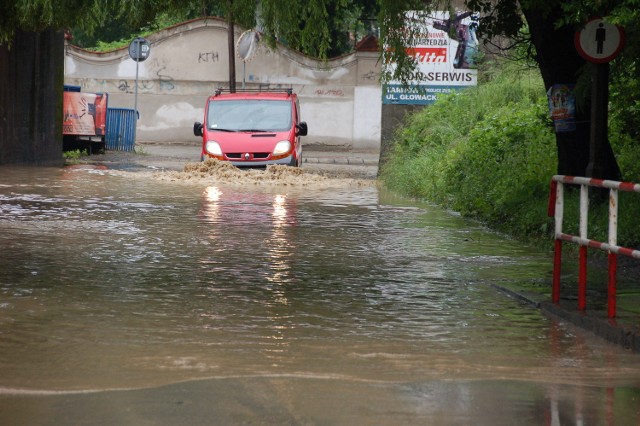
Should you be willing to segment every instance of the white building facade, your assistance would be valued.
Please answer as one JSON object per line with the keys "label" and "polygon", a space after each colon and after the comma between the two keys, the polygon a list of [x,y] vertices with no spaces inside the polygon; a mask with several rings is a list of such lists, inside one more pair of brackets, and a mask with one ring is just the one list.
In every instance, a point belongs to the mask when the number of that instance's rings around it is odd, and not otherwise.
{"label": "white building facade", "polygon": [[[292,88],[299,95],[302,119],[308,123],[310,133],[303,141],[307,144],[350,147],[355,150],[376,150],[380,148],[381,123],[381,96],[379,54],[375,46],[364,43],[353,53],[322,62],[305,56],[282,46],[272,50],[261,44],[255,56],[245,63],[238,58],[236,62],[236,86],[258,89]],[[205,18],[186,22],[161,31],[148,37],[151,49],[148,59],[138,63],[138,110],[140,114],[137,130],[137,140],[148,142],[180,142],[197,140],[192,131],[194,121],[202,121],[206,99],[219,87],[228,87],[228,46],[226,21],[214,18]],[[68,44],[65,55],[65,84],[78,86],[85,92],[105,92],[109,94],[109,107],[134,108],[136,69],[136,62],[131,59],[127,48],[104,53],[90,52]],[[239,38],[241,31],[236,31],[235,38]]]}

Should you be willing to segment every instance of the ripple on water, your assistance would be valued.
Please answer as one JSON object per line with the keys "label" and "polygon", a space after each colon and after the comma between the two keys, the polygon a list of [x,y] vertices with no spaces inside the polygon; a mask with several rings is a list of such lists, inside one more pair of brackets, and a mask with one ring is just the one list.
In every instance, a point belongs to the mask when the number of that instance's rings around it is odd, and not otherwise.
{"label": "ripple on water", "polygon": [[490,378],[561,383],[637,383],[640,377],[638,363],[629,355],[585,337],[494,291],[488,284],[505,279],[527,280],[547,275],[551,264],[547,256],[491,233],[478,225],[428,205],[388,197],[371,182],[332,179],[288,168],[264,171],[240,171],[209,163],[198,164],[181,172],[76,171],[63,173],[48,171],[49,185],[43,185],[44,175],[20,175],[21,186],[8,180],[0,188],[0,356],[3,389],[118,389],[210,377],[340,377],[347,381],[408,382],[417,380]]}

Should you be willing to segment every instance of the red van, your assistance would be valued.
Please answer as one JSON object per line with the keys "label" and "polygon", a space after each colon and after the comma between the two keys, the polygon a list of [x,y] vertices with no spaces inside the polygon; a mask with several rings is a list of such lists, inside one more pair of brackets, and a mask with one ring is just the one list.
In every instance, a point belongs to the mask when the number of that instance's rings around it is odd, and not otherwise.
{"label": "red van", "polygon": [[300,120],[300,110],[297,95],[290,89],[275,91],[262,91],[240,90],[232,94],[219,89],[207,100],[203,124],[199,122],[194,123],[194,135],[203,137],[201,159],[212,158],[228,161],[239,167],[263,167],[274,164],[300,166],[302,161],[302,146],[300,137],[308,134],[307,123]]}

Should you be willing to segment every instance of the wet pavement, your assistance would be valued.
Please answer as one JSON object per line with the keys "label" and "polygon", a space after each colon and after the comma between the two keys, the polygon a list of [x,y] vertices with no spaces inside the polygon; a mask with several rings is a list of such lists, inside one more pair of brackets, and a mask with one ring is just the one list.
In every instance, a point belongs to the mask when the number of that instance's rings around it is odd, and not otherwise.
{"label": "wet pavement", "polygon": [[[608,318],[606,305],[607,289],[607,262],[604,256],[591,254],[589,267],[589,306],[585,312],[577,309],[577,254],[570,249],[564,254],[565,269],[562,280],[561,304],[555,305],[550,302],[550,288],[537,289],[496,286],[501,290],[542,310],[547,314],[569,321],[611,342],[640,353],[640,261],[619,256],[618,277],[618,299],[617,314],[615,319]],[[377,178],[379,153],[375,150],[365,150],[355,151],[343,146],[321,145],[304,146],[304,160],[303,169],[329,175],[373,179]],[[160,144],[142,143],[139,148],[150,156],[141,161],[149,166],[181,169],[185,160],[198,161],[199,142],[191,144]]]}
{"label": "wet pavement", "polygon": [[[198,147],[144,145],[141,154],[108,153],[97,162],[61,169],[0,168],[0,372],[0,424],[104,424],[144,425],[154,424],[637,424],[640,420],[640,357],[561,320],[541,315],[545,291],[528,291],[549,286],[550,254],[496,234],[479,224],[428,204],[396,197],[375,184],[375,153],[359,153],[325,147],[306,150],[305,175],[287,167],[274,177],[199,164],[189,172],[180,172],[187,161],[198,161]],[[568,267],[563,280],[570,286],[573,271]],[[363,158],[362,165],[351,165],[351,158]]]}

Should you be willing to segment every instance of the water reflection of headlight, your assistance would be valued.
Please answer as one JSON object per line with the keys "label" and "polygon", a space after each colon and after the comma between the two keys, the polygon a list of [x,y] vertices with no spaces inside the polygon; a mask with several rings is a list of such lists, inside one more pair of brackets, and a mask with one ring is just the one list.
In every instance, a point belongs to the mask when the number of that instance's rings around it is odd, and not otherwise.
{"label": "water reflection of headlight", "polygon": [[[286,195],[279,194],[274,196],[272,205],[273,207],[272,218],[273,222],[272,235],[268,242],[268,249],[272,274],[268,278],[269,281],[281,285],[289,280],[291,267],[290,262],[290,258],[292,254],[292,246],[286,231],[286,225],[288,213],[288,209],[286,201]],[[283,289],[274,289],[275,298],[279,303],[288,304],[288,301]]]}
{"label": "water reflection of headlight", "polygon": [[223,193],[218,187],[212,186],[206,188],[204,192],[204,197],[206,201],[203,210],[203,214],[208,221],[215,223],[217,223],[219,219],[219,204],[220,198]]}
{"label": "water reflection of headlight", "polygon": [[281,195],[279,194],[274,197],[273,206],[273,211],[274,227],[282,227],[285,223],[287,215],[286,199],[286,195]]}
{"label": "water reflection of headlight", "polygon": [[219,201],[221,194],[222,196],[222,191],[217,187],[213,186],[211,187],[207,187],[205,190],[205,196],[207,200],[211,202],[215,202]]}

